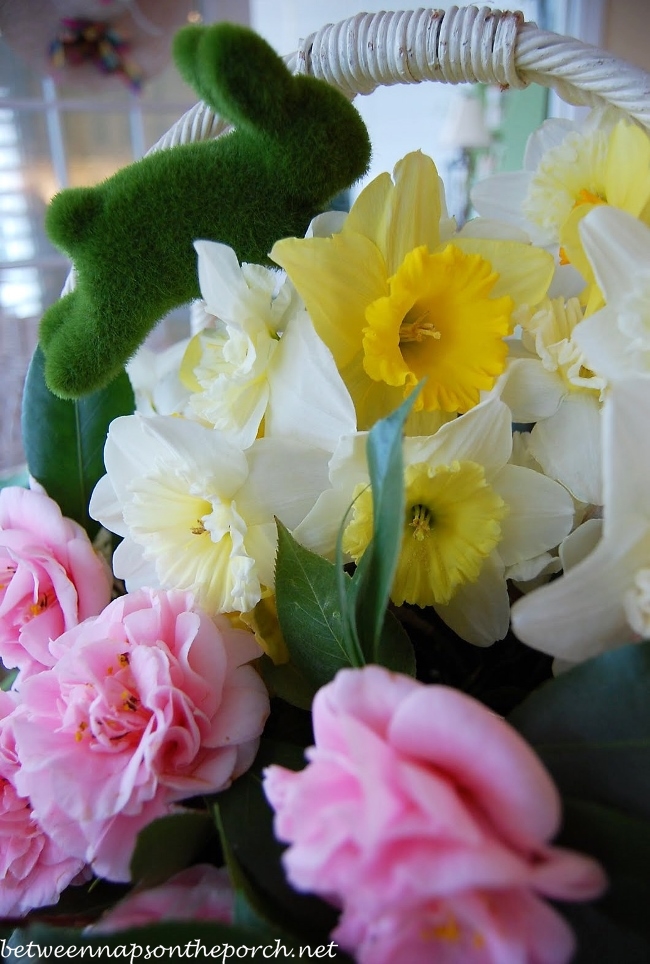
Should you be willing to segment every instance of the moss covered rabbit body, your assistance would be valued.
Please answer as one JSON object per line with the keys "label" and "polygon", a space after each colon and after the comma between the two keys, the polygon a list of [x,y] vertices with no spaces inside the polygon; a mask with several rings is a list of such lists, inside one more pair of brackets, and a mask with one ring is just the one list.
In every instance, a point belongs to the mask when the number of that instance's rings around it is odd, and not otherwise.
{"label": "moss covered rabbit body", "polygon": [[177,35],[174,51],[179,70],[209,104],[237,127],[233,132],[215,141],[183,145],[147,156],[93,188],[69,189],[54,197],[46,218],[46,228],[55,244],[70,256],[77,271],[77,288],[50,308],[42,320],[40,337],[46,360],[46,379],[51,390],[63,397],[78,397],[111,382],[163,314],[199,295],[194,240],[215,239],[233,247],[241,261],[269,263],[268,253],[278,238],[303,234],[310,221],[334,195],[356,181],[367,169],[370,152],[368,134],[357,112],[340,93],[314,78],[291,76],[279,57],[261,38],[245,28],[222,24],[210,28],[186,27]]}

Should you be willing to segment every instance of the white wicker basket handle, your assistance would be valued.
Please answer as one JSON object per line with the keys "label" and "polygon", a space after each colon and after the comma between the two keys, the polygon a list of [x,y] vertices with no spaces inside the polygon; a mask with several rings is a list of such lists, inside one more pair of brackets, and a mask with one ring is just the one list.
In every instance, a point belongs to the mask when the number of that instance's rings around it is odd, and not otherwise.
{"label": "white wicker basket handle", "polygon": [[[326,80],[349,97],[372,92],[376,87],[434,81],[454,84],[465,83],[498,84],[505,88],[522,88],[533,82],[556,89],[559,95],[570,103],[594,106],[608,104],[621,108],[650,130],[650,75],[599,49],[579,41],[538,29],[534,24],[525,22],[522,14],[471,6],[444,10],[425,9],[357,15],[339,23],[327,26],[303,40],[297,51],[285,59],[293,73],[308,74]],[[215,138],[228,126],[202,102],[186,113],[151,150],[155,151],[182,143]]]}
{"label": "white wicker basket handle", "polygon": [[[502,11],[486,7],[469,6],[447,10],[423,9],[357,15],[333,25],[327,25],[301,42],[299,49],[285,59],[292,72],[324,79],[351,99],[357,94],[369,94],[378,87],[434,81],[453,84],[468,83],[496,84],[506,88],[524,88],[533,82],[555,89],[562,98],[571,103],[593,106],[607,104],[621,108],[650,131],[650,75],[603,51],[574,39],[540,30],[532,23],[525,22],[521,13]],[[229,129],[229,124],[202,101],[185,113],[148,153],[182,144],[216,138]],[[74,269],[65,283],[63,295],[75,287]]]}

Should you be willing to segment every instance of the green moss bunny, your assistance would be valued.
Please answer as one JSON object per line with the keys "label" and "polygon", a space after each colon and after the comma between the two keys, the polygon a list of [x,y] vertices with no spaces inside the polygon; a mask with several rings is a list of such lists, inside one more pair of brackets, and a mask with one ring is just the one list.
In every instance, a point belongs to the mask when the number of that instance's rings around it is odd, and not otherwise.
{"label": "green moss bunny", "polygon": [[45,377],[51,391],[63,398],[77,398],[112,381],[158,321],[168,311],[199,296],[194,240],[214,239],[232,246],[241,261],[269,264],[268,253],[277,239],[303,235],[310,221],[331,198],[363,175],[369,163],[370,140],[359,114],[343,95],[323,82],[304,76],[293,77],[271,47],[252,31],[229,23],[209,27],[187,26],[174,39],[174,57],[180,72],[204,100],[236,128],[218,140],[184,145],[147,156],[94,187],[66,189],[53,199],[46,215],[46,228],[53,242],[72,259],[77,273],[76,288],[47,310],[41,322],[40,340],[45,356]]}

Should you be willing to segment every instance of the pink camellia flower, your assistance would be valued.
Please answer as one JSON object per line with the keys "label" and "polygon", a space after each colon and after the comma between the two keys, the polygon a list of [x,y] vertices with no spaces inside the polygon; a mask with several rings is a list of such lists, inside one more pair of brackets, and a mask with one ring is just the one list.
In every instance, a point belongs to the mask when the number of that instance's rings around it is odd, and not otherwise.
{"label": "pink camellia flower", "polygon": [[197,921],[213,921],[229,924],[233,922],[234,894],[227,870],[207,864],[200,864],[181,871],[159,886],[128,895],[102,917],[100,921],[89,929],[93,933],[108,933],[158,922],[186,920]]}
{"label": "pink camellia flower", "polygon": [[16,753],[13,726],[17,704],[16,695],[0,691],[0,917],[21,916],[34,908],[55,903],[60,893],[83,868],[84,862],[65,853],[43,830],[33,816],[29,800],[17,793],[15,785],[15,776],[19,766]]}
{"label": "pink camellia flower", "polygon": [[142,590],[116,599],[101,614],[70,630],[51,645],[58,660],[53,668],[25,679],[20,689],[22,709],[14,724],[21,768],[15,779],[20,793],[30,797],[36,817],[66,852],[87,860],[98,875],[120,882],[129,880],[129,863],[138,831],[155,818],[173,812],[176,801],[224,789],[253,762],[270,705],[266,687],[253,667],[245,664],[262,653],[251,632],[233,629],[224,616],[214,621],[194,607],[191,593]]}
{"label": "pink camellia flower", "polygon": [[62,516],[59,506],[43,492],[16,487],[9,487],[0,491],[0,657],[6,667],[18,667],[23,677],[52,665],[54,661],[49,651],[49,642],[90,616],[98,614],[110,600],[113,580],[108,566],[95,552],[85,530],[75,522]]}
{"label": "pink camellia flower", "polygon": [[283,858],[289,880],[298,890],[316,892],[343,910],[333,937],[362,964],[429,964],[562,964],[571,958],[575,940],[566,922],[542,899],[583,900],[601,895],[607,882],[599,865],[590,858],[548,844],[559,828],[560,802],[556,787],[530,747],[507,723],[469,696],[446,686],[423,684],[373,665],[359,670],[343,670],[317,694],[312,708],[316,746],[307,751],[309,763],[301,773],[270,765],[265,772],[265,791],[275,813],[275,835],[290,845]]}

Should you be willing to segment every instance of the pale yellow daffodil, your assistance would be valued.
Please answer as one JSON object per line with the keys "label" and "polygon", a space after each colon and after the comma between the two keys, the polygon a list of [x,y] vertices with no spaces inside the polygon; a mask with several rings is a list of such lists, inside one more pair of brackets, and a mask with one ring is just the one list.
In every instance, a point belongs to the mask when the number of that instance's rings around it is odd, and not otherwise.
{"label": "pale yellow daffodil", "polygon": [[[416,151],[397,163],[393,179],[386,173],[374,180],[358,197],[338,234],[327,237],[289,238],[276,243],[270,257],[284,268],[304,301],[318,333],[329,348],[354,401],[361,430],[393,411],[423,378],[428,379],[414,406],[420,417],[417,434],[432,432],[451,416],[469,410],[480,401],[481,392],[490,390],[506,364],[507,346],[504,339],[513,329],[512,311],[524,304],[534,306],[544,297],[554,271],[550,254],[518,241],[474,237],[450,231],[441,200],[440,180],[432,159]],[[423,425],[422,414],[430,416]]]}

